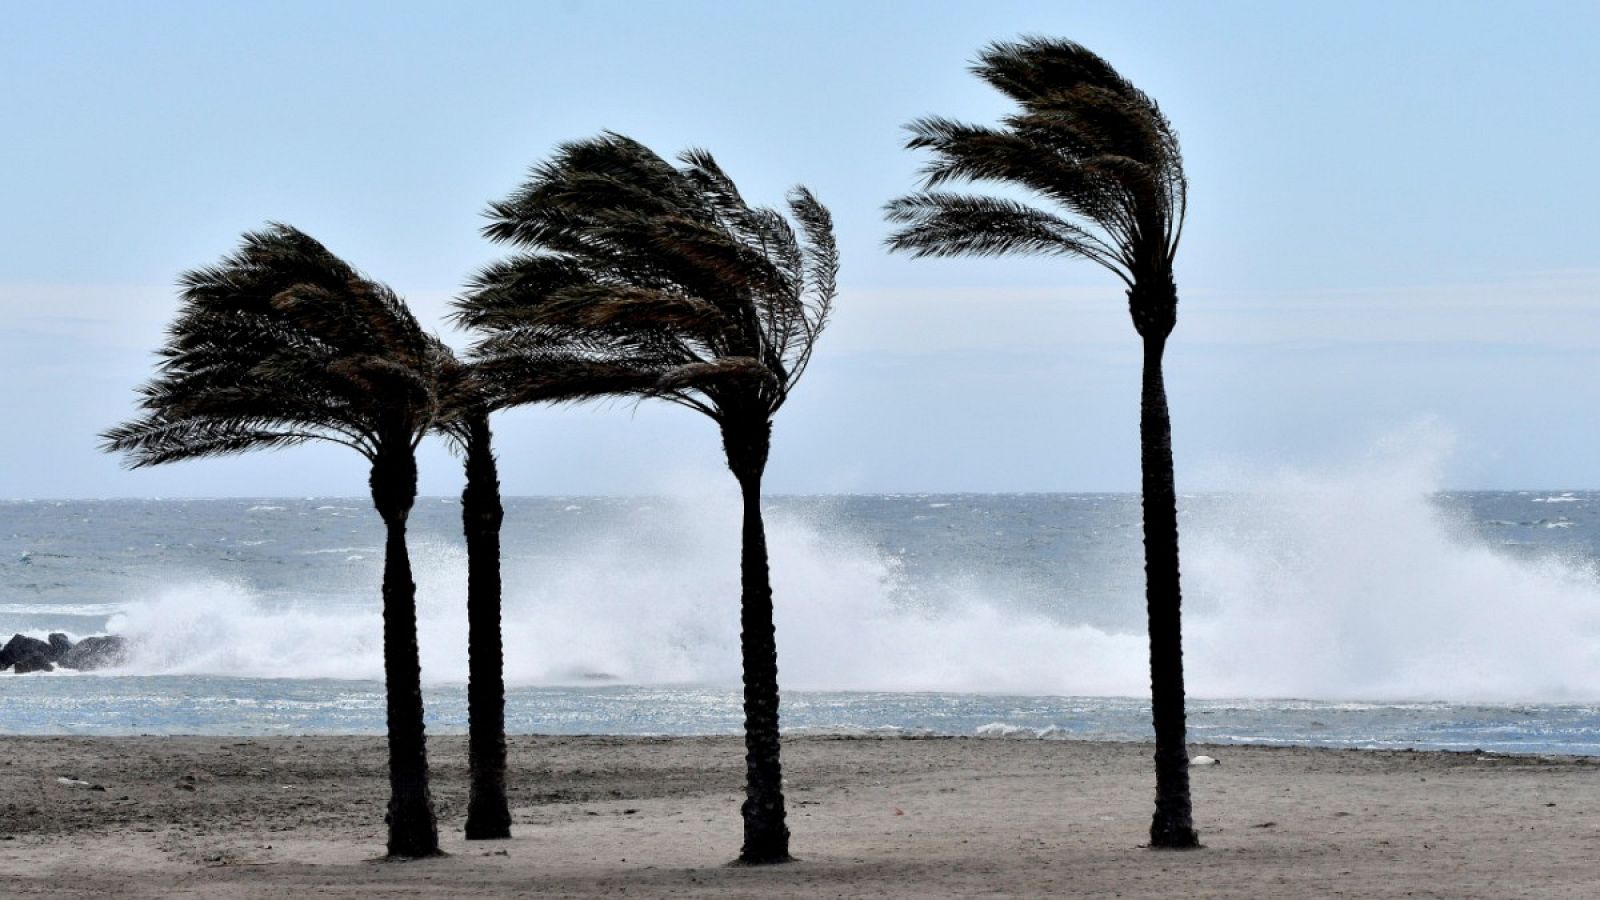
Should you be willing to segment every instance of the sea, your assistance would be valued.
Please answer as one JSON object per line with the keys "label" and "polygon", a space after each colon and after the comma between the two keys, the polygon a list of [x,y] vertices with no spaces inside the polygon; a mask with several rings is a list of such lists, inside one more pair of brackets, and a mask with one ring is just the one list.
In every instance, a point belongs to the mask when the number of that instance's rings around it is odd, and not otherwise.
{"label": "sea", "polygon": [[[1457,492],[1357,468],[1337,477],[1265,479],[1257,490],[1182,495],[1180,503],[1189,735],[1196,742],[1600,755],[1600,493],[1557,490]],[[1139,497],[1128,494],[892,494],[770,497],[765,503],[778,631],[783,726],[788,733],[963,735],[1006,740],[1150,738]],[[0,636],[124,634],[132,643],[127,665],[103,672],[0,676],[0,733],[93,735],[381,733],[384,723],[380,614],[382,525],[364,498],[0,501]],[[515,733],[652,735],[735,734],[741,730],[738,641],[738,497],[714,489],[644,497],[508,497],[503,559],[508,731]],[[429,731],[455,734],[466,730],[465,558],[455,498],[421,497],[410,520]]]}

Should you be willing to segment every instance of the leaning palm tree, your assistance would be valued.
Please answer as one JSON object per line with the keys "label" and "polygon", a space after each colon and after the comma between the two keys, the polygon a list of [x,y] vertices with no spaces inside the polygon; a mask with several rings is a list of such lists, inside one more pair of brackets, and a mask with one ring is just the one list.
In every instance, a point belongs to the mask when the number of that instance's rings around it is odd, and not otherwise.
{"label": "leaning palm tree", "polygon": [[489,395],[475,369],[448,355],[441,379],[441,417],[435,427],[463,459],[465,484],[461,498],[462,524],[468,559],[467,601],[469,674],[468,679],[469,757],[471,783],[465,833],[467,840],[509,839],[511,821],[506,792],[507,749],[504,722],[505,697],[501,621],[501,527],[504,517],[489,419]]}
{"label": "leaning palm tree", "polygon": [[[992,43],[980,56],[974,72],[1021,107],[994,128],[929,117],[911,123],[908,148],[932,151],[934,157],[924,170],[923,191],[893,201],[887,208],[889,221],[904,226],[889,238],[890,248],[923,256],[1034,254],[1088,259],[1110,270],[1125,284],[1131,317],[1144,348],[1140,436],[1157,795],[1151,834],[1152,847],[1181,848],[1199,846],[1192,822],[1185,731],[1178,540],[1170,422],[1162,372],[1163,350],[1176,321],[1177,295],[1172,270],[1185,212],[1186,184],[1176,132],[1154,102],[1095,54],[1070,41],[1026,37],[1017,43]],[[1055,210],[1015,199],[949,192],[943,186],[963,181],[1013,185]]]}
{"label": "leaning palm tree", "polygon": [[773,418],[803,373],[832,306],[838,262],[829,213],[805,188],[795,188],[787,199],[790,218],[773,209],[749,206],[708,152],[686,151],[676,167],[629,138],[610,134],[562,146],[512,197],[491,207],[487,236],[525,251],[482,272],[458,307],[460,321],[486,335],[475,348],[487,382],[499,385],[504,405],[627,394],[659,398],[710,416],[720,427],[726,459],[743,493],[741,625],[747,773],[742,862],[773,863],[789,860],[780,756],[776,642],[761,495]]}
{"label": "leaning palm tree", "polygon": [[240,249],[217,265],[182,275],[182,306],[168,336],[156,377],[142,389],[141,416],[105,433],[105,450],[122,453],[133,468],[322,441],[350,447],[369,459],[371,497],[387,531],[382,594],[391,796],[388,809],[388,852],[391,857],[423,857],[440,852],[428,780],[417,636],[415,593],[406,540],[407,519],[416,495],[415,447],[436,416],[440,345],[423,331],[400,298],[383,285],[368,279],[306,235],[286,225],[244,235]]}

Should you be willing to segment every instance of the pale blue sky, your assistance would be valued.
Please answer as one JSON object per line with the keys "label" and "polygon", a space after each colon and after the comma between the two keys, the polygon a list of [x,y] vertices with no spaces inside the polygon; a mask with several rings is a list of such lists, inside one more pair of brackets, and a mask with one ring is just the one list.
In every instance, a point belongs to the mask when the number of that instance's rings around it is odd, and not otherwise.
{"label": "pale blue sky", "polygon": [[[1458,487],[1600,487],[1600,167],[1600,70],[1590,46],[1600,23],[1597,3],[884,3],[49,3],[0,0],[0,122],[0,376],[8,430],[0,439],[0,497],[360,494],[363,463],[342,448],[306,449],[128,473],[95,450],[97,432],[128,415],[174,305],[173,278],[230,250],[240,233],[271,219],[295,224],[402,293],[456,345],[440,318],[461,280],[500,251],[477,237],[481,211],[560,141],[618,129],[668,154],[691,145],[709,147],[751,197],[778,200],[788,185],[804,181],[835,211],[845,260],[838,317],[806,382],[779,418],[769,486],[775,491],[1126,490],[1137,486],[1137,346],[1116,281],[1087,263],[1023,260],[914,261],[885,255],[880,205],[914,186],[919,157],[900,148],[903,123],[928,112],[991,122],[1006,106],[965,69],[983,43],[1028,32],[1072,37],[1103,55],[1161,103],[1180,131],[1194,189],[1178,274],[1182,304],[1169,364],[1180,482],[1193,489],[1230,485],[1254,467],[1312,466],[1358,454],[1375,439],[1428,417],[1456,438],[1444,481]],[[499,421],[508,493],[635,493],[721,477],[714,426],[680,409],[621,406],[510,412]],[[425,456],[424,493],[457,492],[455,464],[436,449]]]}

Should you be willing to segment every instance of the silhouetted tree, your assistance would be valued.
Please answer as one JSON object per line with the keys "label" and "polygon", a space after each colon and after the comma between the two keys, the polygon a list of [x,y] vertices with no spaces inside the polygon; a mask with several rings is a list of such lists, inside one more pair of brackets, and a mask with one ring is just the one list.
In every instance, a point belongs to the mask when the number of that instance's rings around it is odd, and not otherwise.
{"label": "silhouetted tree", "polygon": [[443,417],[437,426],[464,460],[465,486],[460,500],[468,564],[467,602],[469,670],[468,687],[470,794],[464,834],[468,840],[509,839],[511,822],[506,791],[505,687],[503,669],[501,553],[500,534],[504,516],[489,419],[489,396],[473,368],[451,358],[442,381]]}
{"label": "silhouetted tree", "polygon": [[181,277],[182,304],[162,351],[157,376],[142,389],[142,416],[105,433],[105,450],[123,453],[132,468],[323,440],[351,448],[368,458],[370,496],[387,529],[382,595],[391,795],[388,811],[390,857],[422,857],[439,853],[435,816],[429,789],[417,636],[415,592],[406,539],[407,518],[415,500],[417,475],[414,449],[435,418],[442,345],[423,331],[401,299],[385,286],[363,276],[310,237],[286,225],[244,235],[240,249],[216,266],[188,272]]}
{"label": "silhouetted tree", "polygon": [[708,152],[686,151],[678,168],[629,138],[608,134],[562,146],[512,197],[491,207],[487,236],[527,251],[483,272],[459,306],[459,319],[487,335],[476,348],[486,383],[497,383],[507,404],[627,394],[661,398],[709,416],[721,429],[726,459],[743,492],[741,646],[743,661],[747,775],[742,862],[773,863],[789,859],[779,747],[777,659],[761,494],[773,419],[807,366],[834,297],[838,260],[829,213],[805,188],[795,188],[787,204],[798,228],[776,210],[748,205]]}
{"label": "silhouetted tree", "polygon": [[[1176,132],[1154,102],[1095,54],[1070,41],[1026,37],[1017,43],[995,43],[982,52],[974,72],[1021,107],[992,128],[932,116],[912,122],[908,148],[932,151],[934,158],[924,169],[923,191],[895,200],[886,208],[890,221],[904,226],[889,239],[890,248],[918,256],[1033,254],[1083,258],[1109,269],[1125,283],[1133,325],[1144,343],[1140,433],[1157,796],[1151,832],[1152,847],[1185,848],[1199,846],[1192,822],[1185,730],[1178,539],[1169,414],[1162,373],[1163,350],[1176,321],[1177,299],[1173,269],[1185,211],[1186,184]],[[956,182],[995,182],[1015,186],[1056,211],[1015,199],[947,192],[941,187]]]}

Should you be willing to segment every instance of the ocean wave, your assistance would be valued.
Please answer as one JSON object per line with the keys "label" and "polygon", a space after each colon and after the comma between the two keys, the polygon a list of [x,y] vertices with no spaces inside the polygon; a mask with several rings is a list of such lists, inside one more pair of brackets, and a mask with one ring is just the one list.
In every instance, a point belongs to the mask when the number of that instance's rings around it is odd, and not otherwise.
{"label": "ocean wave", "polygon": [[1057,740],[1082,739],[1088,735],[1055,725],[1041,727],[1021,726],[1000,722],[994,722],[977,727],[973,732],[973,736],[980,738]]}
{"label": "ocean wave", "polygon": [[0,615],[29,616],[97,617],[113,615],[123,608],[122,604],[112,603],[0,603]]}
{"label": "ocean wave", "polygon": [[[1367,701],[1592,699],[1600,694],[1600,579],[1592,560],[1506,548],[1433,501],[1441,455],[1426,444],[1389,448],[1345,467],[1256,478],[1252,494],[1218,498],[1193,506],[1182,533],[1186,673],[1191,697],[1292,697]],[[780,668],[785,689],[1148,697],[1147,638],[1139,626],[1120,628],[1087,622],[1084,584],[1138,584],[1137,552],[1106,558],[1133,571],[1068,573],[1054,606],[1019,602],[998,573],[964,571],[933,589],[888,550],[826,515],[774,511],[767,520]],[[691,500],[664,500],[587,540],[549,548],[506,547],[503,620],[507,682],[514,685],[592,684],[591,673],[632,685],[739,684],[739,497],[729,491]],[[242,583],[174,578],[168,586],[130,598],[114,617],[112,630],[135,638],[134,672],[379,679],[383,671],[378,583],[315,585],[317,591],[353,590],[354,601],[292,604]],[[454,541],[417,540],[412,546],[424,678],[431,683],[463,681],[467,675],[464,552]],[[1133,621],[1144,599],[1131,588],[1115,598]],[[1138,539],[1137,528],[1104,530],[1106,544]],[[377,548],[336,547],[309,553],[382,555]],[[366,566],[347,566],[350,578],[373,576]]]}
{"label": "ocean wave", "polygon": [[872,726],[851,724],[809,725],[782,729],[783,734],[791,736],[852,737],[894,737],[917,738],[930,737],[939,733],[930,728],[912,726],[882,725]]}
{"label": "ocean wave", "polygon": [[994,722],[977,727],[973,733],[975,737],[989,738],[1037,737],[1038,733],[1035,729],[1024,726],[1017,726],[999,722]]}

